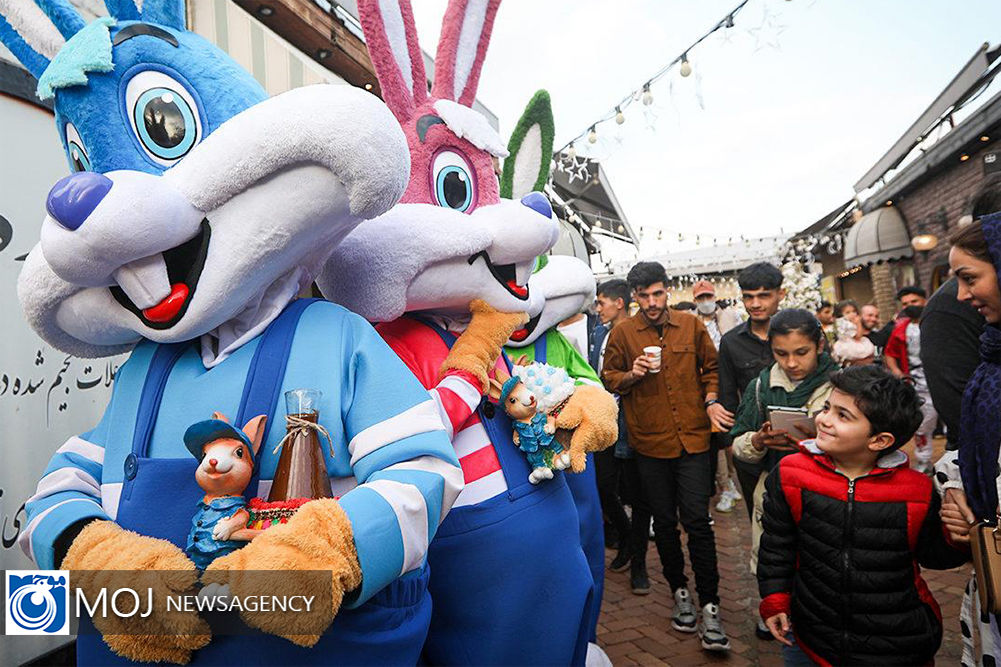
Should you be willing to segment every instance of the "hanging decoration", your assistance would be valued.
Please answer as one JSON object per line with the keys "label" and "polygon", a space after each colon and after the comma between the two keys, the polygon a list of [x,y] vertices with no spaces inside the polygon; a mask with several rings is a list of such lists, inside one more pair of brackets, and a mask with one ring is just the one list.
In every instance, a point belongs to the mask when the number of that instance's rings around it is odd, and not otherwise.
{"label": "hanging decoration", "polygon": [[781,267],[783,278],[782,286],[786,291],[786,295],[782,303],[783,308],[800,308],[815,312],[823,299],[821,291],[821,278],[820,274],[810,272],[808,267],[793,257],[785,261]]}
{"label": "hanging decoration", "polygon": [[[734,27],[735,18],[750,0],[742,0],[710,29],[647,80],[638,88],[627,94],[605,114],[590,124],[581,132],[572,138],[556,152],[558,170],[569,175],[572,181],[577,178],[581,178],[582,166],[574,144],[586,138],[591,145],[597,142],[601,124],[614,120],[620,126],[626,122],[625,112],[634,102],[640,102],[649,121],[650,107],[654,100],[651,85],[667,75],[677,64],[681,77],[689,77],[693,72],[693,65],[690,59],[690,53],[712,35],[720,31],[725,33]],[[751,34],[755,37],[757,47],[761,39],[760,35],[761,31],[778,34],[781,30],[776,30],[775,15],[766,8],[764,14],[764,24]],[[586,170],[587,157],[582,159]]]}

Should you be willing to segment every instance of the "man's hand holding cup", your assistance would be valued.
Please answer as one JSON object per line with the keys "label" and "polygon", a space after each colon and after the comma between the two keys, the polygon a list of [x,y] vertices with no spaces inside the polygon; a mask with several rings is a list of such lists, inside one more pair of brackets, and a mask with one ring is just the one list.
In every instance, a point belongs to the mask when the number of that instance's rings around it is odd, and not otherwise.
{"label": "man's hand holding cup", "polygon": [[661,358],[662,350],[660,346],[648,346],[643,349],[645,357],[649,363],[648,371],[653,374],[659,373],[661,368]]}

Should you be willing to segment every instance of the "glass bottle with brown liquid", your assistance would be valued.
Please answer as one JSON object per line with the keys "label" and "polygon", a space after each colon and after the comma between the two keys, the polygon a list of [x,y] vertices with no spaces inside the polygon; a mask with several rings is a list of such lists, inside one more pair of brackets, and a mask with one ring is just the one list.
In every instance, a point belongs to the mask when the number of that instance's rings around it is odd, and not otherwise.
{"label": "glass bottle with brown liquid", "polygon": [[287,432],[290,436],[284,442],[268,499],[269,502],[284,501],[300,498],[314,499],[333,497],[332,491],[317,429],[303,423],[318,424],[318,406],[321,395],[319,390],[299,389],[285,392],[287,415]]}

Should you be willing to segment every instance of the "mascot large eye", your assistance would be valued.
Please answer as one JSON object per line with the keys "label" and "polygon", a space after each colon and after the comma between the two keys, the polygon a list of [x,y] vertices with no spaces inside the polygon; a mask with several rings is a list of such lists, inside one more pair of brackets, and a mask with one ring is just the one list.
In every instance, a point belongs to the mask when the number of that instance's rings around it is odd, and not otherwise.
{"label": "mascot large eye", "polygon": [[475,197],[473,171],[466,160],[457,153],[445,150],[436,155],[432,167],[432,183],[435,200],[438,205],[462,212],[467,212],[472,208]]}
{"label": "mascot large eye", "polygon": [[194,99],[184,86],[166,74],[155,71],[145,71],[137,74],[128,81],[125,97],[131,124],[144,150],[158,163],[168,165],[181,158],[201,139],[200,119]]}
{"label": "mascot large eye", "polygon": [[71,167],[75,171],[91,171],[91,163],[79,134],[73,123],[66,123],[65,130],[65,137],[68,155]]}

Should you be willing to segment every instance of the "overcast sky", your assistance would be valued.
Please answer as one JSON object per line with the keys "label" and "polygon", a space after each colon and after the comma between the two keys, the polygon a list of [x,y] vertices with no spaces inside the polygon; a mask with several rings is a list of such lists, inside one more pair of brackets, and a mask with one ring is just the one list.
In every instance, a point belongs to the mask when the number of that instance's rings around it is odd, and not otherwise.
{"label": "overcast sky", "polygon": [[[632,105],[620,129],[614,122],[598,127],[599,141],[592,149],[603,162],[615,192],[634,229],[647,231],[641,255],[693,247],[695,229],[707,237],[767,236],[804,228],[853,196],[852,187],[933,100],[983,42],[1001,42],[1001,1],[985,0],[749,0],[726,41],[718,32],[689,55],[696,73],[683,80],[675,70],[652,87],[653,106]],[[500,117],[502,136],[507,137],[529,98],[539,87],[549,89],[553,99],[558,147],[577,134],[672,59],[737,4],[737,0],[503,0],[477,96]],[[422,47],[434,54],[446,0],[413,1]],[[761,27],[767,11],[772,23],[752,35],[747,31]],[[664,240],[657,244],[655,229],[662,229]]]}

